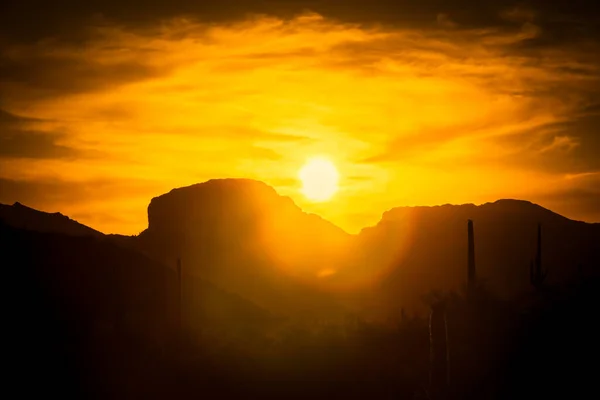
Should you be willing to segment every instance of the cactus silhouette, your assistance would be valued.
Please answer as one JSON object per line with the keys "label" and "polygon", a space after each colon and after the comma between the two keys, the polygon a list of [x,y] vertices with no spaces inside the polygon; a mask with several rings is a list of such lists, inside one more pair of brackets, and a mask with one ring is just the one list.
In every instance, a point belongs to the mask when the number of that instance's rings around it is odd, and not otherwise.
{"label": "cactus silhouette", "polygon": [[449,351],[446,310],[446,306],[443,300],[435,301],[431,306],[430,319],[429,323],[430,339],[430,391],[432,399],[437,399],[445,397],[449,383]]}
{"label": "cactus silhouette", "polygon": [[542,285],[547,275],[548,270],[542,270],[542,257],[541,259],[542,247],[541,224],[538,223],[537,243],[537,247],[535,259],[531,261],[530,266],[530,281],[533,286],[539,289]]}
{"label": "cactus silhouette", "polygon": [[468,222],[468,276],[467,287],[469,296],[472,296],[475,290],[476,280],[475,252],[474,249],[474,236],[473,221],[469,219]]}

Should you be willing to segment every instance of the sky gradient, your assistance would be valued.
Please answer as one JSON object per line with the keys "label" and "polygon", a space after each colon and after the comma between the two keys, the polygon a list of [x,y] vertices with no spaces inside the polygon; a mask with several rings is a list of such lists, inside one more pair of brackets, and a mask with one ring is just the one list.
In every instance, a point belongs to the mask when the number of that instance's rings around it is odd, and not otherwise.
{"label": "sky gradient", "polygon": [[[60,2],[18,2],[0,10],[0,203],[20,202],[46,211],[59,211],[105,233],[135,234],[147,227],[146,208],[151,198],[175,188],[225,176],[264,180],[309,212],[315,212],[353,233],[377,222],[384,211],[395,206],[486,202],[508,197],[531,200],[573,219],[600,223],[600,18],[593,2],[573,1],[515,3],[497,0],[485,3],[463,0],[450,3],[431,0],[415,3],[386,1],[227,1],[212,3],[178,0],[159,5],[142,2]],[[338,166],[341,190],[329,202],[311,203],[303,197],[297,175],[306,158],[325,155]]]}

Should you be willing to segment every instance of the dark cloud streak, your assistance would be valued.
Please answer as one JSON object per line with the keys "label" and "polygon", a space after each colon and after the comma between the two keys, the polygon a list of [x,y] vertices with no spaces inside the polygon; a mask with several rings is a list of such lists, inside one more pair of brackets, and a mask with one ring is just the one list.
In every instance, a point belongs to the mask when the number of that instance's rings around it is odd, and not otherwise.
{"label": "dark cloud streak", "polygon": [[101,88],[107,88],[123,83],[128,83],[149,78],[158,75],[159,71],[148,66],[135,62],[126,62],[110,65],[101,65],[92,61],[88,61],[81,59],[62,58],[50,56],[36,55],[20,60],[7,60],[0,65],[0,83],[20,84],[40,91],[49,95],[61,95],[84,92]]}
{"label": "dark cloud streak", "polygon": [[524,22],[528,15],[535,15],[535,23],[540,23],[556,33],[556,38],[571,38],[598,35],[598,28],[593,24],[598,22],[598,2],[590,0],[556,0],[551,2],[539,0],[520,2],[521,13],[510,13],[519,3],[508,0],[489,0],[484,2],[473,0],[457,0],[450,2],[443,0],[404,1],[400,0],[372,0],[367,2],[360,0],[224,0],[217,1],[174,0],[167,2],[151,2],[135,0],[125,2],[113,0],[91,0],[84,2],[73,0],[60,0],[49,2],[38,0],[9,1],[0,9],[0,35],[11,41],[35,41],[48,37],[60,37],[64,39],[85,40],[86,30],[90,25],[112,22],[132,27],[142,27],[152,25],[159,20],[183,16],[210,22],[223,22],[236,20],[253,13],[268,14],[284,17],[290,17],[306,11],[312,11],[337,20],[355,23],[418,26],[437,24],[438,15],[444,15],[462,27],[479,27],[502,26]]}
{"label": "dark cloud streak", "polygon": [[108,192],[118,194],[125,198],[134,195],[152,193],[156,190],[156,184],[150,181],[130,180],[126,179],[118,180],[103,180],[99,179],[79,182],[55,179],[49,180],[25,180],[4,178],[0,178],[0,203],[11,204],[17,201],[25,205],[51,207],[55,207],[68,202],[75,203],[85,201],[102,199]]}
{"label": "dark cloud streak", "polygon": [[573,177],[569,186],[563,189],[550,191],[542,194],[537,199],[540,203],[544,203],[556,211],[573,218],[600,223],[600,170],[595,172]]}
{"label": "dark cloud streak", "polygon": [[30,127],[33,123],[40,121],[33,118],[21,117],[0,109],[0,158],[56,158],[75,157],[79,155],[79,151],[69,147],[57,144],[62,135],[55,132],[42,132]]}

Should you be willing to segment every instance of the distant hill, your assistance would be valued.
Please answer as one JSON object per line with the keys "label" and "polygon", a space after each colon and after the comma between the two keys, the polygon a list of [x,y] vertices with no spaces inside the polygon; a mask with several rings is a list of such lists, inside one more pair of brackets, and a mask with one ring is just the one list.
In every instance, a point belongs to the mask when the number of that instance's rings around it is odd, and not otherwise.
{"label": "distant hill", "polygon": [[48,213],[36,210],[17,202],[11,205],[0,204],[0,220],[6,224],[13,227],[40,232],[45,232],[62,233],[74,236],[89,236],[100,237],[104,234],[80,223],[60,213]]}
{"label": "distant hill", "polygon": [[549,271],[546,283],[552,285],[567,282],[577,278],[578,274],[598,274],[600,270],[600,224],[592,224],[570,220],[538,205],[522,200],[499,200],[478,206],[471,204],[428,207],[398,207],[385,212],[380,222],[375,226],[363,229],[354,239],[353,247],[356,251],[356,258],[349,261],[344,273],[336,278],[341,282],[358,284],[371,282],[369,289],[377,293],[379,305],[391,309],[401,307],[419,307],[422,295],[433,290],[460,290],[467,280],[467,219],[474,220],[475,246],[475,256],[478,278],[491,290],[508,297],[531,289],[529,281],[529,266],[535,255],[537,239],[537,224],[542,223],[542,263]]}

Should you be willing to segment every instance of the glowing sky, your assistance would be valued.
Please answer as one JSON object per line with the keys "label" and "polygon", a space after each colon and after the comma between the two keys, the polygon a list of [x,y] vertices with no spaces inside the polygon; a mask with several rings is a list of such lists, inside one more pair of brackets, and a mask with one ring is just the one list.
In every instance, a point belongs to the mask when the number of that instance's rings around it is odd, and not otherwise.
{"label": "glowing sky", "polygon": [[[573,218],[600,222],[600,45],[593,27],[598,21],[585,19],[585,9],[576,15],[494,1],[491,15],[475,8],[471,15],[430,0],[422,10],[412,7],[395,20],[385,13],[384,2],[335,8],[332,2],[284,2],[287,7],[253,9],[245,2],[226,1],[218,10],[197,10],[183,1],[139,12],[106,2],[106,13],[84,6],[46,14],[47,21],[26,31],[37,20],[20,7],[0,19],[0,203],[20,202],[47,211],[60,211],[103,232],[138,233],[146,227],[146,208],[151,198],[174,188],[221,177],[245,177],[263,180],[310,212],[316,212],[352,233],[379,220],[382,212],[394,206],[495,201],[500,198],[520,198],[533,201]],[[325,155],[336,164],[340,175],[339,192],[329,202],[311,203],[301,193],[297,170],[313,155]]]}

